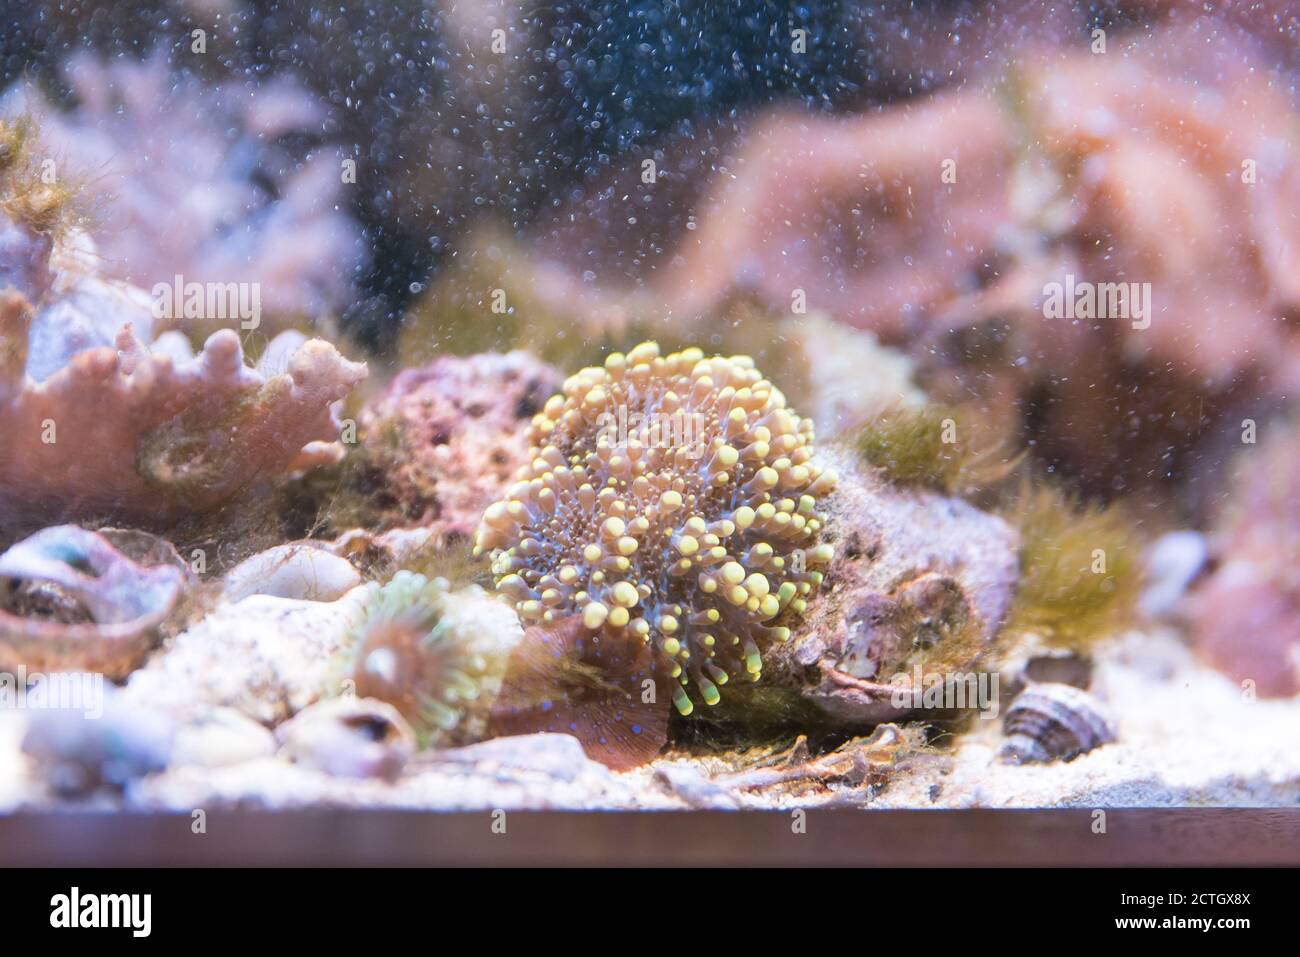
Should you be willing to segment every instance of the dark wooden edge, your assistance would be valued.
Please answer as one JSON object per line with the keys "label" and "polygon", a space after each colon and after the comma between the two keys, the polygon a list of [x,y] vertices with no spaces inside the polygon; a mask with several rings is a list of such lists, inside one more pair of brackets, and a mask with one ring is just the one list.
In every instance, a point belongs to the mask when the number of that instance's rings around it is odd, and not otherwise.
{"label": "dark wooden edge", "polygon": [[1206,809],[1104,809],[1104,834],[1096,810],[807,811],[801,834],[793,812],[624,812],[586,813],[510,811],[503,818],[490,812],[447,813],[380,810],[309,809],[288,811],[212,810],[204,813],[206,833],[196,833],[193,815],[69,811],[0,815],[0,858],[7,866],[377,866],[481,865],[802,866],[1300,866],[1300,809]]}

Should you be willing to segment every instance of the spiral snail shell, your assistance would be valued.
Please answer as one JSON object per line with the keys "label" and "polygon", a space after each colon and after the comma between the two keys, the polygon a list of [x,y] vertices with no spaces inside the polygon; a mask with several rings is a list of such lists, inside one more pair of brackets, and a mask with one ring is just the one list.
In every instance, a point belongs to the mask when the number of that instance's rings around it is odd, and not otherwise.
{"label": "spiral snail shell", "polygon": [[1115,732],[1099,701],[1086,691],[1065,683],[1040,683],[1029,686],[1012,703],[1005,716],[1003,729],[1007,739],[997,755],[1005,763],[1021,764],[1035,762],[1068,761],[1101,745],[1115,740]]}

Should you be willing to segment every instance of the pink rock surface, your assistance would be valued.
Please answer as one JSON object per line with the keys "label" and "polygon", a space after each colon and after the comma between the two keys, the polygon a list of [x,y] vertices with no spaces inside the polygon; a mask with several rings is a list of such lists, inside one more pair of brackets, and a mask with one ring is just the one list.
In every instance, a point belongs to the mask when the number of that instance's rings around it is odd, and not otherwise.
{"label": "pink rock surface", "polygon": [[380,397],[369,403],[360,416],[363,446],[396,524],[430,524],[443,534],[472,535],[486,506],[497,499],[528,456],[527,423],[561,384],[561,373],[518,350],[504,355],[488,353],[465,357],[442,356],[421,367],[400,372]]}
{"label": "pink rock surface", "polygon": [[1189,598],[1197,649],[1201,657],[1238,682],[1251,681],[1260,696],[1279,697],[1300,694],[1300,433],[1293,425],[1259,446],[1243,446],[1237,457],[1237,474],[1232,492],[1212,540],[1219,566]]}
{"label": "pink rock surface", "polygon": [[331,344],[289,332],[271,341],[257,367],[246,365],[238,335],[228,328],[212,334],[196,356],[176,331],[154,338],[153,319],[140,289],[104,280],[91,271],[94,245],[75,235],[52,245],[1,216],[0,232],[19,236],[10,246],[15,261],[42,264],[54,278],[35,287],[28,277],[42,275],[36,267],[0,269],[0,413],[6,425],[6,441],[0,448],[0,531],[80,518],[119,518],[158,526],[212,508],[238,495],[250,495],[286,477],[342,457],[335,404],[366,376],[366,365],[345,360]]}

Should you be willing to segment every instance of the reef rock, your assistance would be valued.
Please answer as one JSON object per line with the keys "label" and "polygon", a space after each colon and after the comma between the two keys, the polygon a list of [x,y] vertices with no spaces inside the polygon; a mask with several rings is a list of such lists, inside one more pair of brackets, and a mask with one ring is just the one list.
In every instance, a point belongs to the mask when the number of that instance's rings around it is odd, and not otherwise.
{"label": "reef rock", "polygon": [[134,700],[187,716],[212,707],[230,707],[267,725],[275,725],[337,688],[340,656],[355,643],[354,625],[376,585],[361,585],[333,603],[254,595],[238,602],[220,604],[199,623],[180,634],[131,677],[124,692]]}
{"label": "reef rock", "polygon": [[257,367],[246,365],[238,334],[229,328],[213,333],[196,356],[183,336],[157,322],[142,290],[98,276],[93,242],[77,232],[46,233],[21,175],[0,176],[0,187],[21,215],[0,214],[0,415],[6,423],[6,441],[0,449],[0,530],[85,517],[114,517],[155,526],[209,510],[236,496],[251,496],[282,479],[342,458],[336,403],[366,376],[366,365],[345,360],[330,343],[286,331],[270,343]]}
{"label": "reef rock", "polygon": [[827,528],[837,554],[823,585],[823,597],[809,604],[804,622],[788,641],[771,649],[768,680],[791,689],[845,728],[863,727],[902,716],[912,708],[894,704],[892,678],[920,670],[924,676],[968,672],[988,653],[1010,607],[1019,577],[1018,535],[1005,522],[961,500],[922,490],[895,487],[857,462],[853,452],[834,445],[818,454],[822,462],[840,475],[836,492],[827,499]]}
{"label": "reef rock", "polygon": [[361,414],[362,450],[379,493],[379,504],[394,524],[433,526],[439,539],[449,534],[470,537],[486,506],[499,497],[528,456],[527,424],[563,380],[559,372],[519,350],[507,354],[485,353],[466,357],[442,356],[424,366],[400,372],[381,396],[368,404]]}

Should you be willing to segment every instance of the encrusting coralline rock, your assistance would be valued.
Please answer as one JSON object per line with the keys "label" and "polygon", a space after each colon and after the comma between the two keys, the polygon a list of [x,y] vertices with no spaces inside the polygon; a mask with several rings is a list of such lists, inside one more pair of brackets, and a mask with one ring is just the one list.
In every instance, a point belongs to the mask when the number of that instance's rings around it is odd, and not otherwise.
{"label": "encrusting coralline rock", "polygon": [[[41,198],[17,172],[0,169],[0,192],[8,202],[0,217],[0,412],[7,438],[0,450],[0,531],[71,519],[112,517],[157,526],[212,509],[236,495],[250,496],[284,478],[342,458],[336,403],[366,376],[366,365],[347,361],[330,343],[287,331],[271,341],[255,368],[246,365],[238,333],[229,328],[213,333],[196,356],[183,335],[155,319],[144,291],[100,276],[93,242],[74,230],[52,234],[43,228]],[[0,126],[9,148],[18,148],[11,130]]]}
{"label": "encrusting coralline rock", "polygon": [[528,454],[527,423],[560,386],[560,372],[519,350],[505,354],[485,353],[466,357],[442,356],[424,366],[400,372],[381,396],[369,403],[359,416],[363,451],[379,490],[379,504],[397,525],[423,525],[435,529],[437,539],[449,534],[471,536],[486,506],[499,497]]}
{"label": "encrusting coralline rock", "polygon": [[797,691],[802,698],[844,727],[860,727],[899,717],[910,709],[893,705],[891,678],[921,668],[923,675],[968,672],[986,658],[1012,603],[1019,576],[1019,541],[1016,532],[1002,520],[960,500],[917,489],[896,487],[854,460],[854,453],[834,445],[819,453],[820,460],[840,476],[836,492],[827,499],[827,530],[838,556],[827,574],[822,597],[809,605],[805,620],[787,642],[772,648],[769,680]]}

